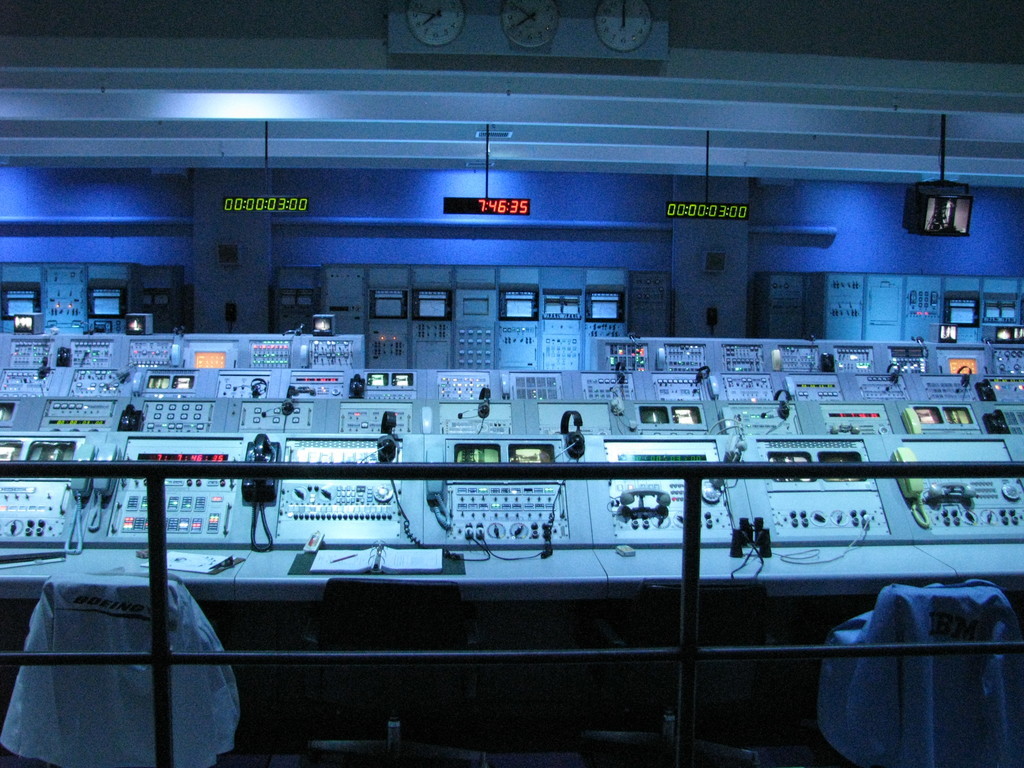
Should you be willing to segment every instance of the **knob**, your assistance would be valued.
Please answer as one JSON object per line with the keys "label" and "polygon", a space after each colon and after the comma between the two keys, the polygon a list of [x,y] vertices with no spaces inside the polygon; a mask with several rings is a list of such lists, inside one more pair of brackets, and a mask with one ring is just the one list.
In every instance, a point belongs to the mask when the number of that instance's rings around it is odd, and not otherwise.
{"label": "knob", "polygon": [[710,504],[718,503],[721,499],[723,493],[716,486],[709,482],[705,482],[702,487],[702,497],[704,501]]}

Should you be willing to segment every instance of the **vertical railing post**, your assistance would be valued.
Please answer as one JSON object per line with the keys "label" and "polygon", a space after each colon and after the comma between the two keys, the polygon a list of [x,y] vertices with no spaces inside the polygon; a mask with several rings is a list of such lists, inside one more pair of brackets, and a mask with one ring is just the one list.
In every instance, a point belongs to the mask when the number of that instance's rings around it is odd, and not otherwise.
{"label": "vertical railing post", "polygon": [[173,768],[173,727],[171,709],[172,696],[170,672],[170,645],[168,631],[168,588],[165,483],[163,476],[147,475],[148,535],[148,555],[151,610],[151,637],[155,763],[156,768]]}
{"label": "vertical railing post", "polygon": [[687,474],[684,488],[684,514],[682,548],[682,574],[680,594],[680,624],[677,702],[677,713],[675,753],[675,768],[692,768],[695,762],[696,674],[698,615],[698,597],[700,572],[701,492],[702,478]]}

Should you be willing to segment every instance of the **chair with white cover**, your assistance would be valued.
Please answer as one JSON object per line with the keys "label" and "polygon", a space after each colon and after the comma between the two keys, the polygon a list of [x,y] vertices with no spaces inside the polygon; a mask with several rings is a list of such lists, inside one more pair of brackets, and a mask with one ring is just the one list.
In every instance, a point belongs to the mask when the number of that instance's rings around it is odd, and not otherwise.
{"label": "chair with white cover", "polygon": [[[1018,654],[981,654],[827,659],[822,663],[818,700],[818,727],[826,739],[839,753],[858,766],[896,768],[1006,768],[1024,766],[1024,657]],[[917,587],[891,584],[879,593],[874,609],[831,630],[828,644],[967,642],[971,641],[1021,641],[1021,632],[1017,617],[1005,595],[995,585],[977,579],[958,584]]]}
{"label": "chair with white cover", "polygon": [[[20,668],[0,740],[13,753],[68,768],[107,768],[155,765],[152,670],[148,665],[85,665],[59,666],[27,665]],[[31,618],[25,651],[148,652],[151,646],[151,630],[149,585],[146,576],[76,574],[50,577]],[[218,754],[231,751],[240,714],[238,694],[232,668],[219,665],[173,665],[171,675],[174,768],[206,768],[216,763]],[[168,628],[172,652],[202,652],[223,650],[214,630],[184,584],[172,579],[168,585]]]}

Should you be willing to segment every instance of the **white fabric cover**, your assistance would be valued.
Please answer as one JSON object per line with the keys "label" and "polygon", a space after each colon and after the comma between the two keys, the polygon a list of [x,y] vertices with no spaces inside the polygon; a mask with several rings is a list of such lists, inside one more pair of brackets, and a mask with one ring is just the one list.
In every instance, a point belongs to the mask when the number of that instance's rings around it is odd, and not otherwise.
{"label": "white fabric cover", "polygon": [[[80,666],[25,666],[20,669],[0,740],[12,753],[69,768],[106,768],[155,765],[151,669],[147,666]],[[150,603],[147,577],[124,575],[106,576],[75,575],[48,579],[31,619],[25,651],[106,651],[147,652],[150,647]],[[171,676],[174,768],[206,768],[216,763],[217,755],[231,750],[239,717],[239,701],[234,675],[229,666],[172,666]],[[183,584],[170,581],[168,617],[172,651],[199,652],[223,649],[210,624]]]}
{"label": "white fabric cover", "polygon": [[[826,659],[822,664],[818,701],[819,729],[838,752],[858,766],[894,768],[1007,768],[1024,766],[1024,657],[1017,654],[997,655],[945,656],[892,658]],[[991,583],[975,580],[960,584],[917,587],[894,585],[881,590],[874,609],[831,630],[828,644],[990,641],[1020,641],[1021,633],[1016,615],[1003,593]]]}

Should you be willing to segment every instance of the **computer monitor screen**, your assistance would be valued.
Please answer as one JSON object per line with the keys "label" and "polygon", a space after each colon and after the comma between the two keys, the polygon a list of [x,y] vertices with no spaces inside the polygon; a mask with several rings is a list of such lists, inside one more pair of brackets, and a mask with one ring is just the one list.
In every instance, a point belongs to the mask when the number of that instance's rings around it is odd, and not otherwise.
{"label": "computer monitor screen", "polygon": [[932,235],[957,236],[965,236],[969,234],[969,230],[973,198],[969,196],[953,196],[925,195],[920,205],[922,212],[921,227],[922,233]]}
{"label": "computer monitor screen", "polygon": [[71,441],[35,441],[30,446],[27,457],[27,461],[66,461],[74,458],[76,444]]}
{"label": "computer monitor screen", "polygon": [[949,358],[947,362],[947,373],[952,374],[965,374],[963,373],[976,374],[978,371],[978,360],[974,358],[960,357],[962,358]]}
{"label": "computer monitor screen", "polygon": [[407,315],[407,295],[405,291],[385,290],[374,290],[371,294],[371,318],[376,319],[405,319]]}
{"label": "computer monitor screen", "polygon": [[586,301],[586,322],[622,322],[624,318],[624,298],[622,294],[617,292],[592,292],[587,294]]}
{"label": "computer monitor screen", "polygon": [[20,456],[22,444],[17,441],[5,441],[0,444],[0,462],[13,461],[17,460]]}
{"label": "computer monitor screen", "polygon": [[314,335],[333,335],[334,314],[319,314],[313,316],[313,331]]}
{"label": "computer monitor screen", "polygon": [[24,315],[40,312],[40,306],[39,291],[31,289],[3,289],[3,315],[5,319],[10,319],[17,315]]}
{"label": "computer monitor screen", "polygon": [[500,449],[498,445],[494,444],[463,443],[455,445],[454,458],[454,463],[500,463]]}
{"label": "computer monitor screen", "polygon": [[107,288],[90,287],[88,295],[89,318],[123,318],[126,313],[126,289],[118,287]]}
{"label": "computer monitor screen", "polygon": [[973,200],[968,185],[944,180],[919,183],[907,189],[903,214],[903,227],[912,234],[936,236],[965,236],[969,234]]}
{"label": "computer monitor screen", "polygon": [[555,452],[553,444],[511,444],[509,447],[509,459],[510,463],[553,463]]}
{"label": "computer monitor screen", "polygon": [[223,369],[227,367],[227,353],[224,351],[195,351],[194,366],[201,369]]}
{"label": "computer monitor screen", "polygon": [[668,408],[664,406],[640,406],[639,409],[640,420],[642,424],[669,424],[669,417]]}
{"label": "computer monitor screen", "polygon": [[451,295],[449,291],[441,290],[418,290],[414,292],[413,309],[413,320],[433,320],[446,321],[451,319]]}
{"label": "computer monitor screen", "polygon": [[538,320],[538,296],[536,291],[503,291],[501,294],[499,319],[503,321],[516,320]]}

